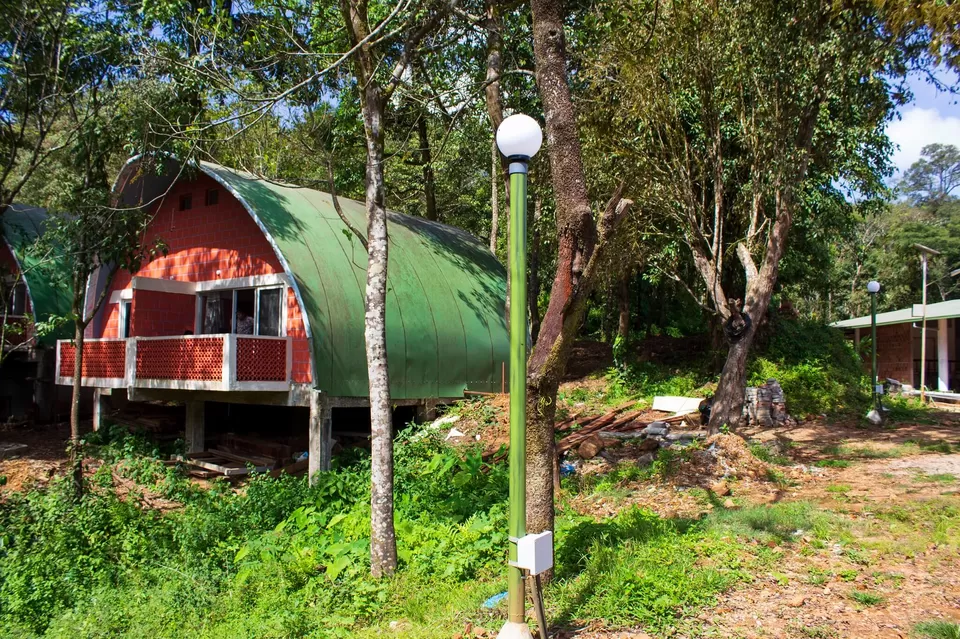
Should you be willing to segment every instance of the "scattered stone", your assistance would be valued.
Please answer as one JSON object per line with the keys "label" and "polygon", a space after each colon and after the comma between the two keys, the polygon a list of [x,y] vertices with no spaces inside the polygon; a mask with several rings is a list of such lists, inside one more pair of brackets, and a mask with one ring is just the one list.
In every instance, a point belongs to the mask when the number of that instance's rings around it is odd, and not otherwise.
{"label": "scattered stone", "polygon": [[30,448],[25,444],[6,442],[0,442],[0,460],[22,455]]}
{"label": "scattered stone", "polygon": [[716,482],[710,486],[710,490],[719,497],[723,497],[729,495],[731,491],[728,482],[721,480]]}
{"label": "scattered stone", "polygon": [[652,439],[648,438],[641,441],[637,447],[636,447],[638,451],[643,452],[650,452],[655,450],[659,447],[659,443],[656,439]]}
{"label": "scattered stone", "polygon": [[588,460],[594,458],[603,450],[604,446],[603,440],[598,435],[594,434],[589,437],[580,444],[577,450],[579,456],[583,459]]}

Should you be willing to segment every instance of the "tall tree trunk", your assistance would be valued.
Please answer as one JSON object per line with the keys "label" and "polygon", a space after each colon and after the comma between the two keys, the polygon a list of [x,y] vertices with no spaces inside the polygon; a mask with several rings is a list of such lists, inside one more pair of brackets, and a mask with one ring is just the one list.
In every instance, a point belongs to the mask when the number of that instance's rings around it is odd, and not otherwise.
{"label": "tall tree trunk", "polygon": [[499,220],[499,195],[498,182],[501,178],[499,167],[500,167],[499,153],[495,138],[491,143],[491,226],[489,238],[489,247],[492,254],[496,255]]}
{"label": "tall tree trunk", "polygon": [[539,269],[540,265],[541,243],[541,237],[540,222],[542,214],[542,198],[537,195],[534,206],[534,217],[532,227],[532,235],[530,243],[530,253],[528,259],[528,307],[530,322],[531,347],[535,347],[539,334],[541,322],[539,307],[539,299],[541,290]]}
{"label": "tall tree trunk", "polygon": [[750,318],[750,326],[739,339],[731,341],[711,412],[709,430],[715,433],[723,424],[734,428],[740,425],[744,400],[747,358],[757,330],[766,315],[778,277],[780,260],[786,248],[786,242],[793,218],[792,191],[776,189],[774,195],[776,215],[774,224],[769,234],[762,267],[758,271],[749,252],[745,250],[738,250],[738,255],[746,273],[747,293],[742,312]]}
{"label": "tall tree trunk", "polygon": [[388,250],[387,222],[384,201],[382,125],[382,114],[378,105],[379,95],[375,84],[370,82],[363,94],[364,127],[367,132],[366,200],[368,255],[364,331],[368,369],[371,423],[371,572],[376,577],[393,573],[397,565],[397,553],[394,523],[393,492],[393,443],[385,328]]}
{"label": "tall tree trunk", "polygon": [[430,220],[438,220],[434,171],[432,165],[432,156],[428,134],[426,115],[425,110],[418,119],[417,125],[419,142],[419,152],[424,185],[425,203],[425,217]]}
{"label": "tall tree trunk", "polygon": [[368,253],[364,332],[368,374],[371,423],[371,572],[374,577],[392,574],[397,568],[397,552],[394,522],[393,493],[393,445],[385,328],[388,254],[388,243],[383,162],[383,121],[384,99],[380,86],[373,77],[376,65],[368,40],[367,6],[365,1],[341,0],[341,11],[355,45],[361,43],[355,55],[354,64],[359,85],[367,157],[365,195]]}
{"label": "tall tree trunk", "polygon": [[71,442],[70,451],[70,461],[74,485],[74,494],[79,498],[83,493],[83,485],[82,452],[80,448],[80,406],[82,382],[84,335],[84,327],[82,319],[83,308],[82,303],[75,299],[73,306],[75,335],[74,340],[75,352],[70,417]]}
{"label": "tall tree trunk", "polygon": [[547,146],[556,201],[558,250],[556,272],[547,311],[541,324],[538,339],[528,365],[527,452],[527,531],[533,533],[554,529],[553,467],[556,462],[554,423],[557,390],[565,368],[571,345],[581,321],[585,304],[574,296],[583,268],[593,251],[596,232],[592,217],[585,179],[575,114],[567,79],[567,62],[563,29],[563,12],[560,0],[532,0],[534,49],[537,82],[545,113]]}
{"label": "tall tree trunk", "polygon": [[710,424],[711,432],[715,432],[724,425],[732,427],[738,427],[741,421],[744,401],[744,395],[746,384],[746,369],[747,361],[754,337],[756,327],[751,327],[747,333],[738,341],[730,345],[728,351],[712,406]]}

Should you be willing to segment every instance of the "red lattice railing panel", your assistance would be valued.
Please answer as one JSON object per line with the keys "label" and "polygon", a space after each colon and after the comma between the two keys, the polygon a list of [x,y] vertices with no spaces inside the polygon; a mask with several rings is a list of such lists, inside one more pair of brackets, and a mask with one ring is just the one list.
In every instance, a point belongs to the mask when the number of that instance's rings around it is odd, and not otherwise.
{"label": "red lattice railing panel", "polygon": [[[126,344],[125,340],[109,340],[111,341],[84,342],[84,355],[82,365],[82,378],[100,378],[121,379],[125,377],[125,366]],[[59,376],[64,377],[72,377],[74,373],[76,346],[68,342],[60,342],[60,351]]]}
{"label": "red lattice railing panel", "polygon": [[264,339],[245,337],[237,337],[237,366],[236,375],[237,381],[266,381],[287,382],[287,340]]}
{"label": "red lattice railing panel", "polygon": [[173,337],[168,339],[137,340],[136,365],[136,375],[138,379],[209,381],[221,381],[223,373],[223,337],[206,337],[189,338]]}

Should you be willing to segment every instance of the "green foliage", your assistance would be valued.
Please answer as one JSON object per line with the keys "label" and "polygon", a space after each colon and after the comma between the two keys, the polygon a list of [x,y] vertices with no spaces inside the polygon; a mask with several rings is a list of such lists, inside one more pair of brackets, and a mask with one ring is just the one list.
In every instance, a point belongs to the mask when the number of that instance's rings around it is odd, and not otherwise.
{"label": "green foliage", "polygon": [[922,639],[960,639],[960,624],[950,621],[938,620],[918,623],[913,627],[913,634]]}
{"label": "green foliage", "polygon": [[621,402],[625,399],[640,397],[649,399],[657,395],[695,396],[703,393],[701,389],[715,380],[714,376],[707,371],[705,366],[695,364],[683,369],[665,367],[649,361],[645,361],[619,366],[608,370],[606,377],[608,384],[606,400],[611,404]]}
{"label": "green foliage", "polygon": [[885,597],[877,593],[867,591],[855,590],[850,593],[850,597],[857,602],[865,606],[873,606],[881,604],[885,601]]}
{"label": "green foliage", "polygon": [[771,320],[769,345],[763,353],[752,361],[749,368],[749,385],[761,385],[769,378],[776,378],[785,392],[790,413],[797,416],[853,410],[860,411],[868,401],[868,380],[864,375],[861,362],[850,343],[844,339],[841,332],[814,321],[788,320],[774,316]]}
{"label": "green foliage", "polygon": [[[635,508],[627,510],[613,518],[599,522],[587,518],[561,519],[558,525],[559,544],[556,552],[558,581],[550,600],[557,602],[559,620],[603,618],[608,626],[641,626],[651,634],[671,636],[669,631],[681,616],[713,601],[716,595],[737,582],[749,579],[750,571],[770,566],[775,557],[766,542],[789,543],[800,535],[809,535],[819,539],[827,539],[836,526],[831,518],[808,503],[783,503],[735,510],[717,510],[698,522],[674,519],[664,520],[647,511]],[[765,543],[744,545],[744,540],[757,540]]]}
{"label": "green foliage", "polygon": [[748,445],[751,452],[756,458],[767,463],[781,465],[791,465],[792,461],[785,456],[774,453],[769,447],[762,443],[758,442],[753,442]]}
{"label": "green foliage", "polygon": [[[390,596],[390,584],[369,578],[369,459],[321,475],[310,489],[303,478],[254,476],[239,493],[224,481],[202,491],[150,455],[156,452],[141,438],[114,429],[90,437],[89,449],[98,451],[106,461],[92,479],[90,491],[75,502],[68,481],[55,482],[49,489],[12,495],[0,508],[0,628],[26,628],[56,636],[66,627],[101,627],[92,621],[101,615],[110,635],[137,636],[145,628],[164,637],[176,634],[161,629],[176,619],[173,607],[183,606],[186,627],[210,617],[250,627],[251,636],[288,636],[277,629],[293,632],[278,616],[307,614],[290,627],[338,629],[375,618]],[[445,445],[439,432],[411,427],[398,437],[396,459],[398,547],[403,571],[409,576],[463,582],[484,574],[502,561],[506,546],[506,473],[503,467],[483,464],[477,451],[460,452]],[[144,490],[179,500],[184,506],[167,513],[141,509],[136,499],[118,497],[111,486],[113,474],[131,479]]]}

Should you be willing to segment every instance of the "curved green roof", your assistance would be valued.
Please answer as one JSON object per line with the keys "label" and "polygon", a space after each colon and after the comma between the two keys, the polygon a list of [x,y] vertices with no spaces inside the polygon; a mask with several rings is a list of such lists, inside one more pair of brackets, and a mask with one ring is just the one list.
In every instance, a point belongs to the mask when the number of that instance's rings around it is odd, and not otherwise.
{"label": "curved green roof", "polygon": [[[1,216],[3,237],[18,263],[29,294],[34,316],[37,321],[48,321],[51,316],[65,317],[70,311],[71,299],[69,288],[70,271],[62,261],[47,259],[37,253],[36,241],[43,234],[48,215],[45,209],[14,203]],[[64,324],[56,330],[37,339],[41,344],[48,345],[69,335],[69,329]]]}
{"label": "curved green roof", "polygon": [[[502,367],[508,360],[509,337],[505,318],[506,270],[477,238],[459,229],[420,218],[388,212],[389,253],[386,321],[388,361],[392,399],[462,397],[465,389],[493,392],[501,390]],[[291,279],[306,320],[313,351],[314,386],[334,396],[368,397],[368,381],[363,337],[367,254],[339,217],[328,193],[269,181],[219,165],[203,162],[198,167],[233,193],[247,209],[273,245]],[[365,233],[366,217],[363,203],[339,197],[342,210],[354,227]]]}

